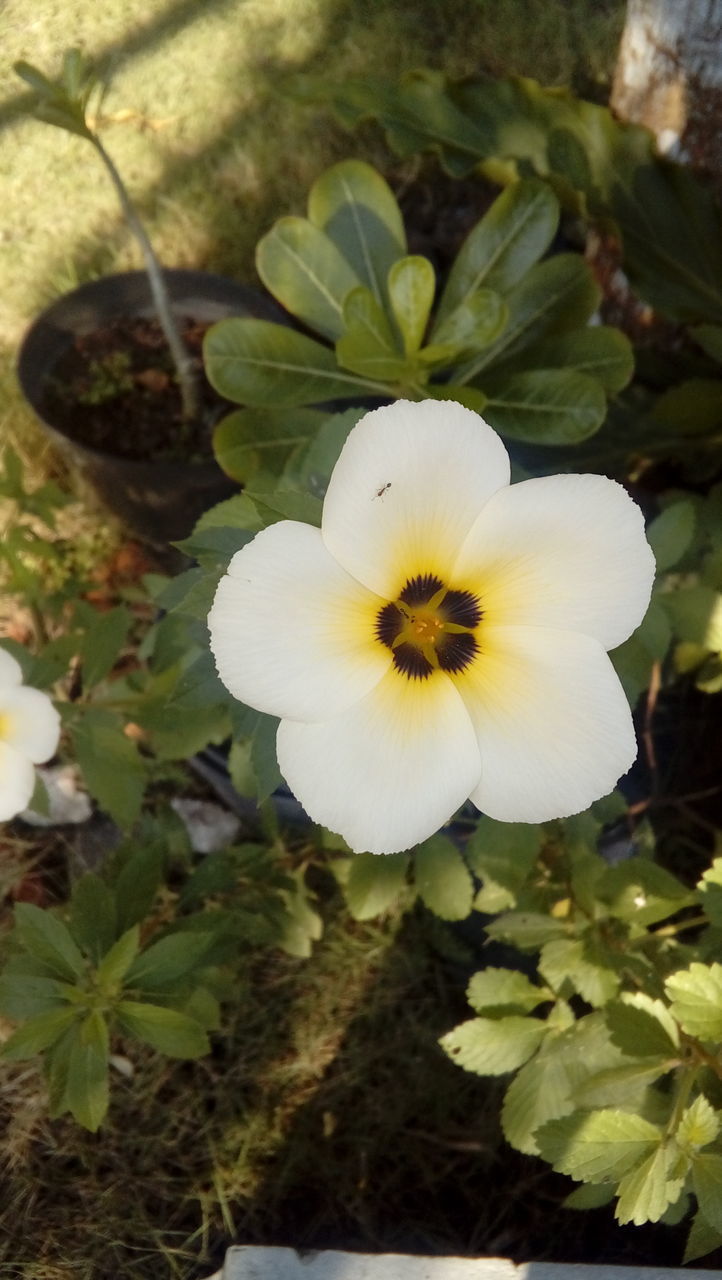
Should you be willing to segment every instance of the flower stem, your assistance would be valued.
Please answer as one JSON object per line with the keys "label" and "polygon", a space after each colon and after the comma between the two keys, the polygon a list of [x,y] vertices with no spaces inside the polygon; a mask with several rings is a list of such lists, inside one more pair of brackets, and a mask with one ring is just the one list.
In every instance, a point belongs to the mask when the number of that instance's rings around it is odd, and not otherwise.
{"label": "flower stem", "polygon": [[139,216],[114,163],[98,137],[91,132],[89,137],[106,168],[114,185],[129,226],[142,251],[151,291],[158,319],[168,344],[176,371],[181,395],[183,420],[187,424],[197,419],[200,411],[200,399],[198,383],[191,358],[182,340],[171,306],[161,267]]}

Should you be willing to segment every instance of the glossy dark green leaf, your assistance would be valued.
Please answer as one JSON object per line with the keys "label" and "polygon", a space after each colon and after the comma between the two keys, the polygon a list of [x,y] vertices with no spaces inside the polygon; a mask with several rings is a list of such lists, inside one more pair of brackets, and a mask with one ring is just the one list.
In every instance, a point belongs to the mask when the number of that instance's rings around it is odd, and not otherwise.
{"label": "glossy dark green leaf", "polygon": [[433,266],[428,259],[419,255],[402,257],[393,264],[388,274],[388,291],[391,308],[403,340],[406,355],[414,355],[422,344],[435,294],[436,281]]}
{"label": "glossy dark green leaf", "polygon": [[386,281],[391,264],[406,253],[406,239],[400,210],[391,189],[379,173],[365,162],[352,159],[343,161],[326,170],[314,184],[309,194],[308,213],[311,222],[326,234],[355,273],[359,281],[372,291],[378,301],[384,303],[386,296]]}
{"label": "glossy dark green leaf", "polygon": [[333,340],[339,337],[343,329],[343,303],[347,294],[361,283],[354,270],[325,233],[304,218],[289,216],[278,219],[270,232],[259,241],[256,251],[256,266],[263,283],[288,311],[300,319],[313,330]]}
{"label": "glossy dark green leaf", "polygon": [[260,409],[240,409],[230,414],[215,428],[213,436],[213,450],[218,463],[228,476],[246,485],[260,469],[267,470],[279,475],[289,458],[299,447],[307,443],[326,417],[322,411],[298,408],[284,410]]}
{"label": "glossy dark green leaf", "polygon": [[335,345],[339,366],[378,382],[392,382],[402,379],[407,373],[407,362],[398,347],[387,315],[370,290],[360,287],[352,291],[346,299],[343,312],[344,332]]}
{"label": "glossy dark green leaf", "polygon": [[485,388],[487,399],[484,415],[489,424],[503,436],[528,443],[550,445],[572,445],[588,438],[602,425],[606,411],[606,399],[600,383],[588,375],[565,369],[534,370],[490,378]]}

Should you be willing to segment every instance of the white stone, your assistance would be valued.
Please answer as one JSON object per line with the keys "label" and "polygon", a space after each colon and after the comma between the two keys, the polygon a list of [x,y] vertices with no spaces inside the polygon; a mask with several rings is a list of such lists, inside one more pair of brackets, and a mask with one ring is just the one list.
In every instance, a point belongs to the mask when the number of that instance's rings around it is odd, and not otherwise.
{"label": "white stone", "polygon": [[182,797],[171,799],[171,806],[181,819],[185,825],[193,851],[198,853],[211,854],[229,846],[236,838],[240,829],[240,819],[226,809],[211,802]]}

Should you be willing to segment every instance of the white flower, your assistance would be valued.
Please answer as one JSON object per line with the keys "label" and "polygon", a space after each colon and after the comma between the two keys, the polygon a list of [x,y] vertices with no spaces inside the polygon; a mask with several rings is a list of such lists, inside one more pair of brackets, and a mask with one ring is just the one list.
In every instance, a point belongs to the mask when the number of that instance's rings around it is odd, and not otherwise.
{"label": "white flower", "polygon": [[23,686],[21,668],[15,659],[0,647],[0,822],[11,819],[27,807],[35,786],[35,765],[47,761],[56,751],[60,734],[60,718],[50,698],[44,693],[34,688]]}
{"label": "white flower", "polygon": [[433,834],[467,798],[494,819],[534,823],[579,812],[610,791],[635,758],[636,744],[629,707],[607,654],[639,625],[649,601],[655,566],[640,511],[621,486],[595,474],[535,478],[509,487],[510,467],[504,444],[480,417],[454,402],[398,402],[365,415],[349,435],[330,481],[320,529],[287,520],[266,528],[234,556],[219,586],[208,624],[220,678],[236,699],[281,719],[276,748],[281,771],[311,818],[343,836],[354,851],[391,852],[409,847]]}

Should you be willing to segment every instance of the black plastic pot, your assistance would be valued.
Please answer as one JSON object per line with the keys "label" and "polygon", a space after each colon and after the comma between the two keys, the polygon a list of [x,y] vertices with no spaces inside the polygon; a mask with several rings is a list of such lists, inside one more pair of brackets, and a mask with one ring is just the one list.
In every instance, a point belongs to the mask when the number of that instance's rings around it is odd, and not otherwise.
{"label": "black plastic pot", "polygon": [[[202,512],[237,491],[238,486],[225,475],[212,457],[202,461],[131,460],[96,450],[74,440],[66,426],[61,431],[52,420],[45,404],[45,388],[56,364],[79,336],[88,334],[121,316],[151,316],[155,315],[146,274],[142,270],[107,277],[86,284],[59,299],[37,318],[23,339],[18,358],[18,378],[24,394],[54,445],[90,484],[104,504],[137,535],[159,545],[187,536]],[[266,296],[252,288],[210,273],[176,269],[164,272],[174,312],[208,324],[232,316],[250,316],[283,323],[284,313]]]}

